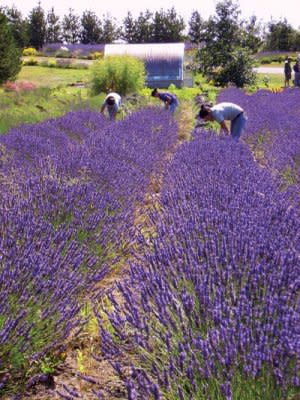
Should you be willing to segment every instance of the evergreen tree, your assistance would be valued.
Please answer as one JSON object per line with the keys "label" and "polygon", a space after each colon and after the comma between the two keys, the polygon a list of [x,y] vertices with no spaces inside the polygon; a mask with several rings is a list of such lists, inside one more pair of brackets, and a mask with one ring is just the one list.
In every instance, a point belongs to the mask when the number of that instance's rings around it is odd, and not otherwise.
{"label": "evergreen tree", "polygon": [[153,15],[148,9],[143,13],[142,11],[139,15],[136,21],[136,33],[135,42],[138,43],[149,43],[153,42],[153,25],[152,18],[153,20]]}
{"label": "evergreen tree", "polygon": [[198,44],[202,42],[204,40],[205,34],[206,25],[199,12],[197,11],[193,11],[191,17],[189,21],[189,28],[188,35],[190,39],[191,42],[194,43]]}
{"label": "evergreen tree", "polygon": [[45,42],[46,36],[46,21],[44,12],[41,6],[40,2],[39,2],[37,7],[33,8],[29,15],[28,27],[29,33],[29,43],[30,45],[38,50],[38,49],[42,48]]}
{"label": "evergreen tree", "polygon": [[54,11],[54,10],[53,6],[50,11],[49,11],[47,15],[46,36],[46,42],[49,43],[58,43],[62,41],[61,32],[60,20],[59,16],[56,15]]}
{"label": "evergreen tree", "polygon": [[166,41],[169,42],[179,42],[183,40],[183,30],[184,32],[186,25],[185,27],[184,19],[178,15],[174,7],[171,7],[173,8],[167,10],[165,14],[166,22]]}
{"label": "evergreen tree", "polygon": [[80,19],[78,15],[74,14],[74,12],[72,8],[70,8],[68,14],[64,15],[62,22],[62,36],[64,41],[68,43],[74,44],[79,42],[80,36]]}
{"label": "evergreen tree", "polygon": [[275,50],[287,51],[292,50],[293,46],[294,36],[294,31],[291,25],[290,25],[285,18],[283,21],[276,22],[272,21],[268,24],[268,29],[269,31],[266,36],[266,41],[265,46],[266,50],[277,51]]}
{"label": "evergreen tree", "polygon": [[152,32],[152,38],[154,42],[180,42],[183,38],[183,30],[185,29],[184,18],[178,17],[174,7],[166,11],[162,9],[154,14]]}
{"label": "evergreen tree", "polygon": [[14,79],[17,75],[21,68],[21,62],[20,53],[16,46],[15,40],[14,39],[6,17],[1,11],[0,14],[0,38],[1,36],[0,45],[0,84],[4,83],[9,79]]}
{"label": "evergreen tree", "polygon": [[136,38],[137,34],[136,29],[136,22],[131,13],[132,12],[128,12],[127,15],[123,21],[123,28],[121,34],[121,38],[128,42],[129,43],[135,43]]}
{"label": "evergreen tree", "polygon": [[85,11],[82,16],[81,21],[81,43],[85,44],[92,43],[99,43],[102,34],[101,29],[101,23],[94,12],[90,11]]}
{"label": "evergreen tree", "polygon": [[121,35],[121,31],[119,27],[117,25],[115,19],[111,18],[108,14],[106,17],[105,15],[102,21],[102,30],[101,43],[111,43],[115,40],[119,38]]}
{"label": "evergreen tree", "polygon": [[27,46],[28,46],[29,42],[28,33],[28,26],[27,22],[22,16],[21,12],[19,11],[14,7],[10,8],[6,7],[2,8],[0,8],[0,12],[2,12],[6,17],[12,33],[15,41],[18,48],[23,48]]}

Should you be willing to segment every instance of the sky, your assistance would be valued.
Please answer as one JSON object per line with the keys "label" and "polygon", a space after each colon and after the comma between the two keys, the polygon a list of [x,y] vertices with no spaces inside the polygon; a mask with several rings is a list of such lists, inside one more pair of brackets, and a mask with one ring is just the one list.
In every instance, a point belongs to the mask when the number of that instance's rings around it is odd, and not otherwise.
{"label": "sky", "polygon": [[[174,7],[178,15],[183,17],[187,24],[193,11],[197,10],[204,20],[215,14],[215,7],[218,0],[205,0],[200,1],[190,0],[153,0],[110,0],[106,1],[84,0],[40,0],[41,6],[46,13],[53,7],[56,14],[61,17],[68,13],[69,8],[73,9],[80,17],[85,10],[93,11],[100,19],[104,15],[109,15],[116,18],[120,24],[130,10],[134,18],[147,9],[153,12],[161,10],[167,10]],[[238,3],[240,5],[241,17],[247,19],[254,14],[260,22],[266,23],[272,20],[277,21],[285,19],[296,29],[300,28],[299,5],[299,0],[289,0],[285,6],[278,0],[239,0]],[[15,6],[18,10],[22,12],[23,17],[28,16],[31,10],[38,5],[38,0],[0,0],[0,6],[6,6],[10,7]]]}

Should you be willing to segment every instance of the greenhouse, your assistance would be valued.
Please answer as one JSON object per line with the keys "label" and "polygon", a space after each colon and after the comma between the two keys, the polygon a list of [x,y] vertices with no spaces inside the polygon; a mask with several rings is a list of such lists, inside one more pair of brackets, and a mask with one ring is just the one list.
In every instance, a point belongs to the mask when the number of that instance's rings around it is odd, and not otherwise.
{"label": "greenhouse", "polygon": [[140,58],[144,61],[146,72],[146,85],[151,88],[157,87],[162,88],[167,88],[170,84],[174,84],[177,87],[181,87],[185,85],[183,65],[184,59],[184,43],[158,43],[150,44],[111,44],[105,45],[104,56],[121,55],[128,55]]}

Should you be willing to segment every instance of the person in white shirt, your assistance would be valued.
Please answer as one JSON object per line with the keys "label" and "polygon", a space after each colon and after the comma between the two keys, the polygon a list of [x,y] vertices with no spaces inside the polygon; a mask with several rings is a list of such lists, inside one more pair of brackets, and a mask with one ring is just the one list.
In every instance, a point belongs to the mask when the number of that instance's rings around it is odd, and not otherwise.
{"label": "person in white shirt", "polygon": [[107,109],[110,119],[111,120],[115,120],[116,118],[117,113],[121,105],[121,96],[117,93],[113,92],[109,92],[111,93],[108,93],[104,100],[103,104],[102,104],[100,112],[103,114],[105,110],[106,109]]}
{"label": "person in white shirt", "polygon": [[238,105],[233,103],[227,102],[223,102],[213,106],[202,104],[198,116],[206,121],[217,121],[220,125],[222,130],[229,134],[229,130],[225,122],[226,120],[230,121],[230,134],[234,140],[238,141],[244,128],[246,124],[247,118],[243,109]]}

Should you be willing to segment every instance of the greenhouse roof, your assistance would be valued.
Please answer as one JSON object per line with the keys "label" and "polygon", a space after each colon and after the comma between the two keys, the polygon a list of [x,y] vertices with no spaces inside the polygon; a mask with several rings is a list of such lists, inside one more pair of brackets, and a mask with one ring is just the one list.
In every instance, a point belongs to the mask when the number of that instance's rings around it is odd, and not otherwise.
{"label": "greenhouse roof", "polygon": [[109,44],[105,45],[104,52],[104,56],[119,55],[129,55],[137,57],[144,59],[184,59],[184,50],[185,46],[184,43],[147,43],[145,44]]}

